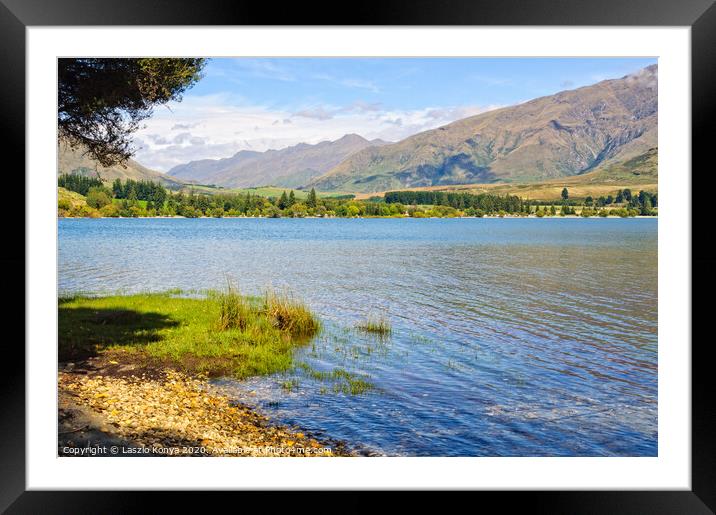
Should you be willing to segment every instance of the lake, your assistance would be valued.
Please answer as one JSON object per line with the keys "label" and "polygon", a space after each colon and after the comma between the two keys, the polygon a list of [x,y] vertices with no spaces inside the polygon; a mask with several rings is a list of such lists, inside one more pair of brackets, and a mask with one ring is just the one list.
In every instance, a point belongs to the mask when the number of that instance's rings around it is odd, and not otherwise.
{"label": "lake", "polygon": [[[59,219],[59,294],[222,289],[230,276],[244,293],[259,294],[267,287],[288,289],[305,300],[321,319],[325,328],[317,338],[296,350],[296,362],[305,365],[290,373],[238,382],[227,380],[214,381],[226,394],[258,408],[274,420],[318,436],[344,440],[364,454],[426,456],[657,456],[657,219],[515,219]],[[354,326],[369,315],[383,313],[392,323],[392,334],[385,337],[362,333]],[[316,373],[339,369],[373,386],[359,395]]]}

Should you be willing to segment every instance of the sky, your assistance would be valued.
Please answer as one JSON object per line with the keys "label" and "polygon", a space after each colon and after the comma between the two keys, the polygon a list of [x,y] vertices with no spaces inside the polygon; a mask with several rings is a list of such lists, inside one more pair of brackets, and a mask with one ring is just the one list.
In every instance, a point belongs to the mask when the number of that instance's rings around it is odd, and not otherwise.
{"label": "sky", "polygon": [[613,78],[619,78],[657,62],[657,58],[216,58],[208,61],[201,80],[184,94],[182,101],[156,107],[152,116],[135,135],[136,159],[145,166],[162,171],[192,160],[226,158],[241,150],[281,149],[302,142],[313,144],[355,133],[367,138],[393,141],[479,113]]}

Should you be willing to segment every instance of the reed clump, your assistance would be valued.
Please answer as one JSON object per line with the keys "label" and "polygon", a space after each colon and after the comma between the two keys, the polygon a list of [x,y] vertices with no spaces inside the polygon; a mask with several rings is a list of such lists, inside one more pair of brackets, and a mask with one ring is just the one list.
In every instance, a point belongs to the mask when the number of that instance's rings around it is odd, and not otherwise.
{"label": "reed clump", "polygon": [[392,333],[392,327],[390,322],[386,315],[382,313],[378,314],[371,313],[365,320],[359,322],[356,326],[358,330],[383,335],[388,335]]}
{"label": "reed clump", "polygon": [[293,336],[306,337],[315,335],[320,329],[320,321],[303,302],[297,299],[287,292],[278,292],[268,289],[264,297],[263,310],[268,320],[279,330],[287,332]]}
{"label": "reed clump", "polygon": [[249,324],[250,320],[255,317],[250,305],[246,297],[242,296],[235,286],[229,285],[226,292],[222,292],[217,295],[217,299],[219,303],[220,311],[218,326],[219,330],[238,329],[245,330]]}

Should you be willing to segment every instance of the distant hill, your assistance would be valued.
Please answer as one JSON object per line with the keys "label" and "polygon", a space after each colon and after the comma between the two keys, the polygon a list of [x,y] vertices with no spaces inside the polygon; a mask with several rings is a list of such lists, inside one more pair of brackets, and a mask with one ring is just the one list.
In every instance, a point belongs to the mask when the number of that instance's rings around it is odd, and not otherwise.
{"label": "distant hill", "polygon": [[353,153],[368,147],[386,145],[382,140],[368,140],[356,134],[350,134],[334,141],[324,141],[314,145],[302,143],[279,150],[269,150],[264,152],[248,151],[241,151],[229,158],[213,160],[207,159],[176,166],[169,170],[168,175],[182,180],[233,188],[246,188],[267,185],[272,185],[289,188],[296,188],[307,184],[314,178],[321,175]]}
{"label": "distant hill", "polygon": [[338,190],[368,193],[405,188],[456,184],[501,182],[522,183],[583,174],[604,165],[638,156],[657,146],[657,65],[652,65],[634,74],[541,98],[463,119],[439,128],[414,135],[394,144],[367,148],[352,155],[310,184],[324,191]]}
{"label": "distant hill", "polygon": [[126,162],[124,168],[121,164],[108,167],[102,166],[83,153],[83,149],[77,148],[73,149],[65,141],[59,141],[58,146],[58,167],[57,174],[70,173],[95,176],[99,174],[104,181],[111,182],[118,178],[122,180],[130,179],[137,180],[149,180],[163,184],[166,188],[179,189],[185,185],[182,181],[146,167],[131,159]]}

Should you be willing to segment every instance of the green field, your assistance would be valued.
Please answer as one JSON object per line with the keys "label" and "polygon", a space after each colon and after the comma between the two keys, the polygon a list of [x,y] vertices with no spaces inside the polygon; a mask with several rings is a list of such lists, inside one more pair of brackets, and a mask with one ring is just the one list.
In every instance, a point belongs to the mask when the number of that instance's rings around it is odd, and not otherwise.
{"label": "green field", "polygon": [[[214,194],[235,194],[239,193],[244,194],[248,193],[268,198],[279,198],[284,191],[288,195],[292,190],[296,199],[303,200],[307,198],[310,190],[302,190],[270,186],[266,186],[250,188],[223,188],[204,185],[194,185],[186,188],[182,191],[188,192],[192,190],[197,193]],[[350,193],[331,191],[333,192],[317,192],[317,196],[321,198],[342,198],[348,196],[354,197],[354,194]]]}

